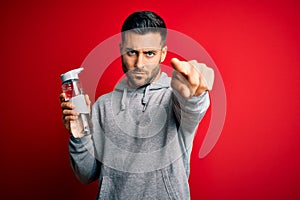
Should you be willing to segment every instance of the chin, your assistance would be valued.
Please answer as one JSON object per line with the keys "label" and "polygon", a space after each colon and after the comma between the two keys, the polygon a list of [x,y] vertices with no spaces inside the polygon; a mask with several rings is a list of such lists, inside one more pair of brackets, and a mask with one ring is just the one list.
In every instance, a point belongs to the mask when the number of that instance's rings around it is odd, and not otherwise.
{"label": "chin", "polygon": [[133,85],[136,87],[140,87],[148,83],[147,82],[147,81],[143,79],[139,79],[134,78],[130,79],[130,81],[132,84]]}
{"label": "chin", "polygon": [[144,81],[134,81],[134,85],[137,87],[140,87],[146,84],[146,82]]}

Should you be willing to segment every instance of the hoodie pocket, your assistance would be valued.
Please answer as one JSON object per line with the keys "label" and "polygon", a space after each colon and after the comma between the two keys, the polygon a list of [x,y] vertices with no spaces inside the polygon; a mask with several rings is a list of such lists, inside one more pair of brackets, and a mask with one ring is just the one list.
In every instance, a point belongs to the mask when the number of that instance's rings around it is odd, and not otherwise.
{"label": "hoodie pocket", "polygon": [[179,199],[176,194],[175,189],[174,189],[170,180],[168,172],[165,170],[161,170],[163,182],[169,197],[169,199],[174,200],[179,200]]}
{"label": "hoodie pocket", "polygon": [[115,195],[115,188],[110,178],[106,176],[104,176],[101,180],[99,184],[99,189],[98,200],[102,200],[117,199]]}

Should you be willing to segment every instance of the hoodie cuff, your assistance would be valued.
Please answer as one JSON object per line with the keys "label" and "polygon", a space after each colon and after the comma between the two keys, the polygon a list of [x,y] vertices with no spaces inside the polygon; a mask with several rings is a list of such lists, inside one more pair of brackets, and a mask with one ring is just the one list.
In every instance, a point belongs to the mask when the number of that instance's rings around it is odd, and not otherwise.
{"label": "hoodie cuff", "polygon": [[204,109],[205,111],[209,106],[210,102],[209,97],[209,92],[207,91],[203,92],[200,96],[194,96],[187,99],[183,97],[176,91],[174,91],[174,94],[178,100],[183,110],[185,110],[191,112],[197,112]]}
{"label": "hoodie cuff", "polygon": [[86,149],[86,147],[91,140],[91,135],[92,134],[88,135],[78,138],[73,137],[71,134],[69,142],[69,148],[71,152],[74,152],[83,151],[81,150]]}

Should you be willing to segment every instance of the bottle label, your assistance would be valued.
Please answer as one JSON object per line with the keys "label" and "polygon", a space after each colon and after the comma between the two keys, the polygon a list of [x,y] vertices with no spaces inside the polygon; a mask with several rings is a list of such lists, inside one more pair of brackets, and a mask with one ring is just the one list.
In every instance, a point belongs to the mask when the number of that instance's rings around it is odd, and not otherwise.
{"label": "bottle label", "polygon": [[85,100],[85,98],[83,94],[79,94],[81,95],[78,95],[74,97],[71,98],[70,101],[71,102],[75,105],[75,110],[79,112],[79,113],[83,113],[85,114],[89,113],[89,110]]}

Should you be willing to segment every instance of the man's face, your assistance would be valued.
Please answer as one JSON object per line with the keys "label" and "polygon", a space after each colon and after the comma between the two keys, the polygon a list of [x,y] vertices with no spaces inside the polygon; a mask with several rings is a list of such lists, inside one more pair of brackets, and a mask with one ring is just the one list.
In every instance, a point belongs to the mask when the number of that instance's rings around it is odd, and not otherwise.
{"label": "man's face", "polygon": [[167,48],[162,46],[162,39],[160,34],[151,32],[144,34],[138,34],[131,31],[126,31],[124,41],[120,44],[120,49],[122,56],[122,67],[128,78],[129,84],[131,87],[136,88],[152,82],[158,79],[160,75],[160,63],[166,58]]}

